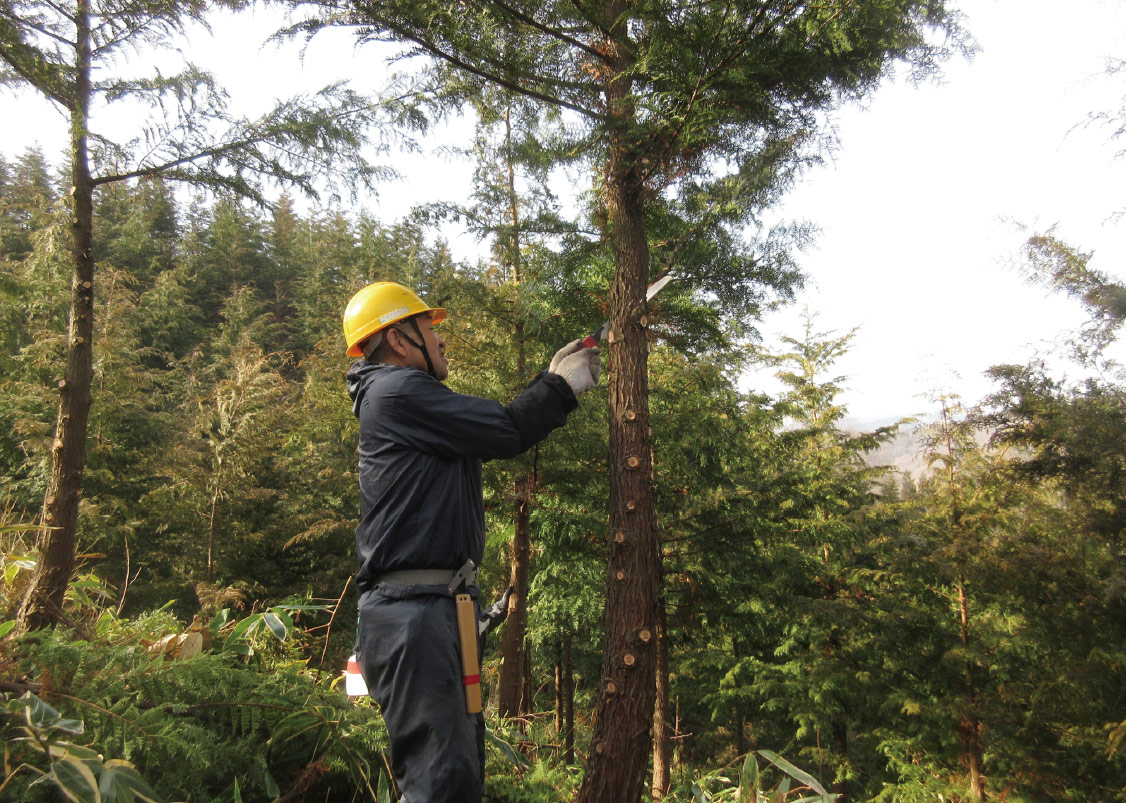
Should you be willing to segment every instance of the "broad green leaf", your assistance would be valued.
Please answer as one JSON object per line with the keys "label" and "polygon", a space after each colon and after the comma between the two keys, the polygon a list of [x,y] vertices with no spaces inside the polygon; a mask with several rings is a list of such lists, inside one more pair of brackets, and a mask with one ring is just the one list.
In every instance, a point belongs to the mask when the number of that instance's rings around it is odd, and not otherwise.
{"label": "broad green leaf", "polygon": [[73,744],[65,741],[60,741],[50,744],[49,749],[51,756],[57,758],[69,758],[83,762],[93,770],[100,770],[102,764],[101,755],[91,748],[86,746]]}
{"label": "broad green leaf", "polygon": [[275,799],[281,795],[281,791],[279,786],[267,767],[264,764],[262,768],[263,774],[263,780],[266,793],[271,799]]}
{"label": "broad green leaf", "polygon": [[16,623],[13,619],[8,621],[0,622],[0,639],[9,634],[15,626]]}
{"label": "broad green leaf", "polygon": [[765,750],[759,750],[761,755],[792,778],[804,784],[824,798],[829,799],[830,795],[816,779],[808,773],[800,769],[771,751]]}
{"label": "broad green leaf", "polygon": [[271,610],[262,613],[262,620],[275,636],[281,641],[285,641],[292,623],[288,627],[279,615],[275,611]]}
{"label": "broad green leaf", "polygon": [[224,608],[217,613],[210,621],[208,627],[213,637],[217,636],[218,632],[229,622],[231,612],[229,608]]}
{"label": "broad green leaf", "polygon": [[[37,564],[37,560],[34,556],[14,555],[8,555],[4,557],[8,563],[17,568],[23,570],[34,570]],[[0,532],[5,531],[0,528]]]}
{"label": "broad green leaf", "polygon": [[130,762],[122,760],[112,759],[105,762],[105,769],[101,772],[99,788],[103,798],[107,803],[131,803],[138,799],[147,803],[161,803],[161,798]]}
{"label": "broad green leaf", "polygon": [[25,719],[32,728],[42,731],[52,729],[59,730],[74,735],[81,735],[84,731],[84,725],[80,720],[64,719],[59,712],[36,696],[28,692],[8,707],[15,713],[20,713],[22,708]]}
{"label": "broad green leaf", "polygon": [[85,761],[71,757],[65,757],[54,762],[52,769],[48,776],[59,788],[67,798],[75,803],[101,803],[102,799],[94,773]]}
{"label": "broad green leaf", "polygon": [[254,614],[244,619],[236,625],[226,640],[225,645],[234,643],[241,639],[252,637],[262,625],[263,618],[261,614]]}
{"label": "broad green leaf", "polygon": [[486,730],[485,736],[487,741],[494,745],[510,762],[514,766],[520,768],[527,768],[529,765],[528,761],[508,743],[498,737],[491,730]]}
{"label": "broad green leaf", "polygon": [[303,711],[297,711],[285,717],[274,726],[269,742],[274,743],[286,741],[323,724],[324,720],[316,715]]}
{"label": "broad green leaf", "polygon": [[752,751],[744,762],[740,778],[738,798],[739,803],[758,803],[758,785],[759,775],[757,762]]}
{"label": "broad green leaf", "polygon": [[96,579],[91,578],[89,579],[83,579],[72,581],[70,585],[73,588],[79,588],[85,590],[92,591],[103,596],[110,596],[111,593],[104,583]]}
{"label": "broad green leaf", "polygon": [[320,612],[329,610],[331,606],[323,605],[305,605],[279,604],[271,608],[276,611],[299,612]]}
{"label": "broad green leaf", "polygon": [[384,772],[380,774],[377,793],[378,803],[391,803],[391,799],[390,780],[387,774]]}

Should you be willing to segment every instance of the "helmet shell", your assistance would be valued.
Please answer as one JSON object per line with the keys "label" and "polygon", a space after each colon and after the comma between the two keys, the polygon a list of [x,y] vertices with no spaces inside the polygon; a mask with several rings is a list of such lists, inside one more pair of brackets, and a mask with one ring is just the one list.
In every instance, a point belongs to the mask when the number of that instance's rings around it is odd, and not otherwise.
{"label": "helmet shell", "polygon": [[401,320],[423,313],[430,313],[432,322],[436,324],[445,319],[448,314],[444,308],[430,307],[411,289],[393,282],[378,282],[365,286],[353,296],[346,307],[343,317],[343,330],[347,345],[347,355],[351,357],[362,356],[361,343],[372,335]]}

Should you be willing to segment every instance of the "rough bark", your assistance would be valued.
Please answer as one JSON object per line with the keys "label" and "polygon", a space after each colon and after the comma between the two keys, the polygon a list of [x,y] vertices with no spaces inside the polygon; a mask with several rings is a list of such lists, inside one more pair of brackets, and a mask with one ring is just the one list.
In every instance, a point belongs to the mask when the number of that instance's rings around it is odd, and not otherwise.
{"label": "rough bark", "polygon": [[[500,715],[508,718],[517,717],[524,713],[522,706],[525,658],[525,641],[527,621],[527,597],[529,580],[531,545],[530,521],[531,499],[536,483],[535,473],[533,468],[515,479],[513,516],[514,534],[511,550],[510,585],[514,590],[509,603],[509,609],[502,637],[502,659],[498,708]],[[506,109],[505,128],[507,151],[508,213],[511,235],[506,248],[506,260],[512,268],[512,281],[518,286],[522,279],[519,197],[517,193],[514,161],[511,157],[512,135],[510,109]],[[525,332],[522,319],[517,315],[515,334],[517,345],[517,374],[521,381],[525,380],[526,368]]]}
{"label": "rough bark", "polygon": [[48,627],[60,621],[65,591],[73,573],[82,478],[87,456],[87,436],[93,378],[92,340],[94,328],[93,183],[90,175],[87,133],[91,87],[91,48],[89,2],[78,0],[75,17],[77,27],[75,88],[70,127],[72,154],[72,250],[73,272],[65,374],[59,385],[60,395],[50,475],[44,500],[37,567],[18,615],[21,630]]}
{"label": "rough bark", "polygon": [[[977,699],[973,665],[967,660],[965,664],[965,691],[964,712],[959,724],[958,730],[963,750],[963,760],[968,772],[971,798],[984,801],[987,797],[984,770],[984,752],[982,740],[982,724],[977,713]],[[958,599],[962,647],[968,650],[970,643],[970,618],[965,576],[959,576]]]}
{"label": "rough bark", "polygon": [[526,603],[529,578],[530,548],[530,507],[529,496],[530,475],[523,475],[517,479],[515,491],[516,499],[514,514],[514,536],[511,548],[511,562],[510,585],[515,589],[509,601],[509,612],[503,629],[502,648],[503,659],[500,678],[499,714],[504,717],[518,717],[522,712],[521,705],[523,682],[524,649],[527,615]]}
{"label": "rough bark", "polygon": [[564,760],[569,765],[573,765],[575,761],[574,732],[574,669],[572,649],[572,635],[568,633],[564,636],[563,649],[563,687],[562,691],[563,705],[563,728]]}
{"label": "rough bark", "polygon": [[666,612],[663,600],[658,598],[656,626],[656,685],[653,730],[654,734],[653,749],[653,771],[651,789],[653,800],[661,800],[669,790],[671,775],[672,745],[669,723],[669,707],[670,695],[668,649],[666,629]]}
{"label": "rough bark", "polygon": [[[606,591],[605,642],[599,703],[584,780],[578,796],[579,803],[636,803],[643,794],[652,744],[652,722],[655,700],[655,641],[658,570],[657,522],[654,506],[644,290],[649,268],[641,177],[630,148],[634,109],[630,99],[629,54],[620,42],[608,39],[605,44],[612,77],[606,88],[608,113],[612,121],[605,185],[607,221],[615,256],[616,271],[611,290],[608,377],[610,404],[610,550]],[[618,19],[624,10],[622,2],[608,2],[606,19]]]}
{"label": "rough bark", "polygon": [[554,720],[555,730],[558,738],[562,736],[564,727],[563,712],[563,669],[562,642],[556,643],[556,650],[554,670]]}

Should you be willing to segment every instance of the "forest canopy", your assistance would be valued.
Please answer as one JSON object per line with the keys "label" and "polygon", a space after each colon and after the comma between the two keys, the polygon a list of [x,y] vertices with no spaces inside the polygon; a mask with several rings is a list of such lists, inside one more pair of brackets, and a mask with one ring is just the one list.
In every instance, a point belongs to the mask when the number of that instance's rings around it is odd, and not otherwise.
{"label": "forest canopy", "polygon": [[[860,433],[849,428],[837,367],[854,334],[820,331],[814,318],[771,351],[754,338],[760,313],[803,281],[795,254],[807,230],[755,228],[815,152],[819,109],[866,92],[894,59],[931,69],[938,54],[923,31],[951,25],[941,2],[850,4],[702,4],[700,14],[643,3],[624,34],[580,3],[562,13],[494,2],[459,28],[423,3],[358,4],[360,36],[413,42],[425,52],[462,50],[516,87],[434,66],[427,103],[376,103],[366,120],[409,129],[445,103],[474,111],[477,134],[463,156],[477,166],[473,196],[398,220],[259,192],[256,174],[305,191],[340,142],[362,181],[381,179],[360,156],[362,126],[330,128],[319,112],[279,126],[241,158],[195,173],[98,148],[58,165],[37,149],[0,156],[0,595],[0,709],[7,754],[0,793],[22,800],[391,800],[385,733],[373,703],[347,699],[340,678],[355,639],[356,420],[345,392],[341,310],[355,290],[377,279],[404,283],[451,312],[444,324],[454,390],[507,401],[544,368],[556,348],[604,322],[633,345],[606,344],[609,374],[562,430],[519,459],[485,464],[485,601],[497,599],[522,568],[519,610],[487,647],[483,674],[490,731],[487,800],[548,801],[586,795],[620,677],[644,687],[645,717],[642,763],[598,769],[631,799],[702,800],[1126,800],[1125,373],[1106,356],[1121,324],[1124,288],[1050,231],[1028,240],[1029,274],[1078,301],[1091,318],[1072,341],[1079,379],[1066,379],[1041,362],[993,368],[994,395],[969,408],[951,391],[934,395],[929,417]],[[713,40],[708,117],[658,60]],[[64,480],[73,484],[73,538],[59,593],[37,595],[59,526],[51,523]],[[595,170],[586,208],[568,219],[546,178],[580,149]],[[90,388],[77,481],[59,465],[76,375]],[[45,78],[5,55],[10,78],[41,84],[84,120],[68,67],[48,58]],[[457,259],[428,223],[451,214],[467,221],[489,249],[474,263]],[[540,62],[502,38],[482,39],[510,19],[557,44]],[[762,54],[804,53],[758,74],[737,45],[735,22],[748,25]],[[876,450],[893,442],[913,444],[926,467],[910,474],[879,463]],[[562,112],[540,105],[547,92],[600,118],[560,136]],[[26,45],[11,24],[31,19],[38,3],[0,9],[0,44]],[[645,592],[645,628],[619,634],[613,612]],[[745,369],[767,364],[783,384],[776,394],[743,387]],[[620,543],[653,538],[648,563],[616,564]],[[636,484],[653,507],[645,524],[620,511]],[[639,304],[646,281],[672,266],[676,278],[654,301]],[[614,589],[635,566],[652,573],[653,587]],[[587,72],[569,83],[552,72],[578,55]],[[268,148],[301,146],[308,158],[273,162]],[[645,393],[625,399],[621,376],[643,377]],[[623,423],[641,417],[645,439],[623,439]],[[590,41],[619,73],[594,70]],[[626,636],[641,664],[620,661]],[[628,75],[639,102],[616,93]],[[85,180],[90,214],[76,213]],[[717,176],[710,158],[739,168]]]}

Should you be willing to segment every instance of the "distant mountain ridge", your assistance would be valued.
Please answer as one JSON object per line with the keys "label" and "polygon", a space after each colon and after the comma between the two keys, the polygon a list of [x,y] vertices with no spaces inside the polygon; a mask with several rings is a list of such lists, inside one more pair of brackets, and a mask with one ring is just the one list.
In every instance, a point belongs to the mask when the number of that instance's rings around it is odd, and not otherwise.
{"label": "distant mountain ridge", "polygon": [[[897,434],[879,447],[866,454],[865,461],[870,466],[887,466],[897,470],[917,480],[928,472],[925,450],[922,440],[924,434],[923,429],[932,422],[919,420],[913,423],[903,425]],[[853,433],[872,432],[882,426],[889,426],[902,418],[884,418],[861,422],[855,419],[846,421],[846,431]],[[985,446],[989,439],[989,433],[980,429],[976,434],[975,438],[980,446]]]}
{"label": "distant mountain ridge", "polygon": [[[897,434],[879,447],[866,454],[865,461],[871,466],[889,466],[917,480],[927,472],[927,465],[921,440],[922,434],[919,424],[907,424]],[[900,419],[887,419],[883,423],[854,429],[850,425],[849,430],[859,432],[870,432],[879,427],[891,424]]]}

